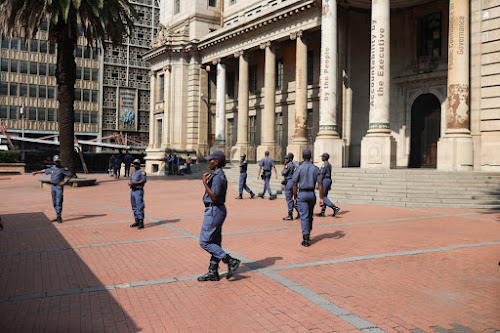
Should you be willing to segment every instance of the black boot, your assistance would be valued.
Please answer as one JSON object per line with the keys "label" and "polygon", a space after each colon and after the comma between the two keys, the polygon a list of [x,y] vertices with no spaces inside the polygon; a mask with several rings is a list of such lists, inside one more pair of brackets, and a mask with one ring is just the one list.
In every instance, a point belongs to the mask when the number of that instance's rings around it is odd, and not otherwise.
{"label": "black boot", "polygon": [[209,269],[207,273],[203,275],[198,277],[197,280],[201,282],[208,281],[219,281],[220,279],[218,272],[218,264],[210,264],[209,267]]}
{"label": "black boot", "polygon": [[299,209],[295,207],[296,211],[297,211],[297,215],[296,219],[300,219],[300,212],[297,210]]}
{"label": "black boot", "polygon": [[239,196],[234,199],[243,199],[241,193]]}
{"label": "black boot", "polygon": [[307,235],[303,235],[303,240],[301,244],[301,245],[305,247],[309,247],[310,245],[310,236],[308,233]]}
{"label": "black boot", "polygon": [[250,195],[250,199],[253,199],[255,197],[255,193],[251,192]]}
{"label": "black boot", "polygon": [[263,194],[258,194],[258,197],[263,198],[264,198],[264,194],[262,193]]}
{"label": "black boot", "polygon": [[321,217],[325,217],[325,209],[322,208],[322,211],[320,213],[316,214],[316,216]]}
{"label": "black boot", "polygon": [[337,216],[336,215],[340,209],[339,207],[335,206],[333,208],[332,206],[333,212],[333,216]]}
{"label": "black boot", "polygon": [[62,223],[62,219],[61,214],[57,214],[57,218],[56,219],[58,223]]}
{"label": "black boot", "polygon": [[143,219],[138,219],[139,224],[138,225],[137,229],[143,229],[144,227]]}
{"label": "black boot", "polygon": [[227,279],[231,278],[239,266],[241,262],[241,261],[235,258],[233,258],[227,254],[226,255],[222,260],[222,261],[228,265],[228,272],[226,276]]}
{"label": "black boot", "polygon": [[139,219],[137,218],[135,218],[135,223],[130,225],[130,227],[135,227],[139,226]]}
{"label": "black boot", "polygon": [[49,221],[52,222],[57,222],[58,221],[57,217],[51,220]]}
{"label": "black boot", "polygon": [[269,199],[272,200],[274,200],[278,197],[276,195],[272,194],[271,194]]}
{"label": "black boot", "polygon": [[293,211],[289,211],[288,214],[288,216],[283,218],[283,220],[287,221],[289,220],[293,220]]}

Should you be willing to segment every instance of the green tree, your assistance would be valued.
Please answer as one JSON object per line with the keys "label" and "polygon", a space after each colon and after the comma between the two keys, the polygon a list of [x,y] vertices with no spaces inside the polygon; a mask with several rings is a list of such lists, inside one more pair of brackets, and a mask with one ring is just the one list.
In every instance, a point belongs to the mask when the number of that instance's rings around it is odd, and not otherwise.
{"label": "green tree", "polygon": [[57,99],[59,103],[59,129],[60,151],[62,162],[74,172],[77,162],[74,150],[74,89],[76,77],[75,51],[79,35],[79,26],[87,41],[87,45],[97,47],[105,46],[103,41],[107,39],[112,41],[115,46],[122,43],[124,33],[129,35],[133,27],[133,19],[138,17],[135,10],[128,0],[0,0],[0,34],[8,38],[17,37],[23,37],[27,39],[35,38],[38,29],[43,20],[48,21],[49,40],[57,42],[57,67],[56,76],[58,88]]}

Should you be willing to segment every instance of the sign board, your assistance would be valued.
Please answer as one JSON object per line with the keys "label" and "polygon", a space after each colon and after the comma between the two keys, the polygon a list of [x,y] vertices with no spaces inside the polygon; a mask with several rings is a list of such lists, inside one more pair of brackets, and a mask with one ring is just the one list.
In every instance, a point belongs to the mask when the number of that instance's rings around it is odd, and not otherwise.
{"label": "sign board", "polygon": [[118,114],[118,118],[117,129],[124,131],[137,131],[138,115],[138,94],[136,89],[124,88],[119,88]]}

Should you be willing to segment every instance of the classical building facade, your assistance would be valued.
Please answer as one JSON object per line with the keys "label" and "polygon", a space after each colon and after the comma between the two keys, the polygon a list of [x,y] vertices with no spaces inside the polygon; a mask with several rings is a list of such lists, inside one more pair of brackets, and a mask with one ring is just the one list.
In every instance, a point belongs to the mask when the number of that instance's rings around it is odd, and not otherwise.
{"label": "classical building facade", "polygon": [[245,0],[199,0],[193,1],[163,0],[160,5],[160,27],[145,60],[151,62],[150,140],[146,158],[148,172],[162,172],[166,155],[172,151],[205,155],[212,149],[222,149],[234,161],[244,152],[251,160],[259,160],[267,149],[276,160],[281,160],[286,152],[293,152],[299,161],[303,147],[312,147],[315,161],[325,151],[332,155],[331,163],[336,167],[389,168],[427,167],[450,171],[491,170],[500,171],[500,4],[494,0]]}
{"label": "classical building facade", "polygon": [[[123,38],[123,45],[115,47],[108,41],[104,50],[87,47],[83,36],[79,37],[75,58],[77,66],[75,90],[75,132],[78,138],[87,140],[111,135],[120,131],[130,139],[136,139],[132,144],[149,141],[149,111],[150,95],[149,64],[141,57],[148,51],[159,23],[159,8],[157,0],[136,0],[132,2],[139,16],[131,35]],[[11,134],[24,132],[25,136],[35,138],[58,134],[58,111],[56,73],[56,45],[48,40],[48,28],[46,23],[42,23],[35,39],[26,41],[22,38],[8,39],[2,36],[0,47],[0,125],[6,126]],[[113,138],[104,141],[115,143]]]}

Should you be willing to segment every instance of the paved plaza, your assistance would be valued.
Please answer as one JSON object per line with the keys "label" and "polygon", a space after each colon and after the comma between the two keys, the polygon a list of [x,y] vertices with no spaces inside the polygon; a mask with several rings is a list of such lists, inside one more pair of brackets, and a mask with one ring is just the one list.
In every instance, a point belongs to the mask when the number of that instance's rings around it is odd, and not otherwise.
{"label": "paved plaza", "polygon": [[343,204],[337,217],[315,217],[311,248],[301,247],[300,220],[282,221],[287,212],[285,200],[252,199],[236,200],[232,184],[228,188],[227,205],[228,215],[223,227],[223,248],[243,262],[234,278],[225,279],[226,265],[221,263],[222,279],[218,282],[197,282],[196,277],[208,271],[209,255],[197,245],[204,209],[201,200],[204,191],[202,182],[181,177],[149,177],[145,190],[146,224],[143,230],[128,228],[133,221],[127,179],[115,180],[104,174],[97,174],[98,186],[65,189],[62,224],[48,222],[55,216],[48,187],[41,190],[38,177],[23,175],[0,177],[1,213],[5,229],[0,235],[0,332],[358,332],[495,332],[500,329],[500,211],[466,209],[412,208]]}

